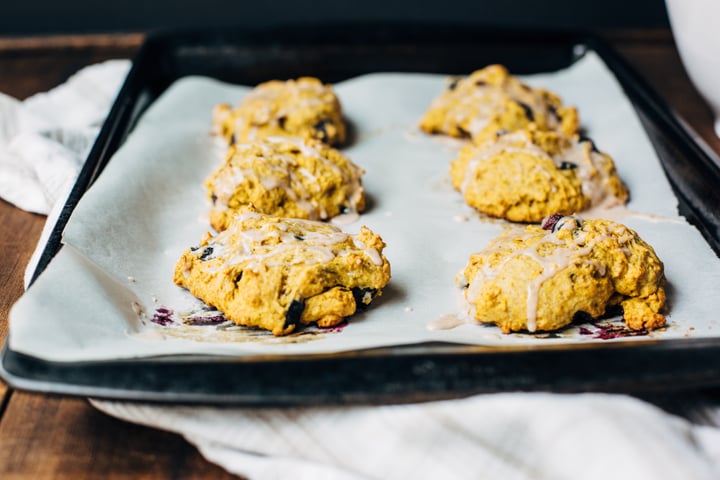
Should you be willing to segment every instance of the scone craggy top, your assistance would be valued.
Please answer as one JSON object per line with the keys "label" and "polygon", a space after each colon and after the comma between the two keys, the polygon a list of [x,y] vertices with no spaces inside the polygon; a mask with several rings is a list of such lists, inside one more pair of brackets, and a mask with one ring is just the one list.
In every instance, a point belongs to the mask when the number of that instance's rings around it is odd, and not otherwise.
{"label": "scone craggy top", "polygon": [[365,172],[337,150],[316,140],[284,137],[270,137],[260,141],[232,145],[227,154],[225,162],[206,179],[205,184],[212,206],[210,217],[211,225],[218,231],[224,230],[240,208],[251,204],[260,212],[285,217],[325,220],[341,214],[362,212],[365,207],[365,193],[360,178]]}
{"label": "scone craggy top", "polygon": [[478,142],[482,142],[499,130],[514,131],[532,125],[541,130],[557,130],[569,135],[577,132],[579,127],[577,111],[571,107],[564,107],[559,97],[552,92],[542,89],[533,89],[508,72],[506,68],[500,65],[491,65],[475,72],[466,77],[452,80],[447,90],[434,100],[422,119],[420,125],[421,129],[429,133],[440,133],[456,137],[468,137]]}
{"label": "scone craggy top", "polygon": [[535,226],[507,231],[488,245],[483,251],[472,255],[463,273],[467,285],[466,296],[472,317],[481,322],[495,323],[506,333],[514,331],[551,331],[569,325],[580,311],[595,318],[604,314],[609,306],[620,304],[623,309],[623,316],[628,327],[635,330],[659,328],[666,323],[661,311],[665,304],[663,265],[652,248],[632,230],[623,225],[605,220],[589,220],[582,222],[572,217],[564,217],[551,232]]}
{"label": "scone craggy top", "polygon": [[462,193],[468,204],[489,215],[519,222],[538,222],[546,216],[556,212],[570,214],[590,208],[602,209],[624,204],[628,198],[628,192],[618,176],[612,158],[606,154],[598,151],[591,140],[576,136],[567,136],[559,133],[528,128],[512,133],[499,133],[480,145],[467,145],[451,163],[450,175],[454,187]]}
{"label": "scone craggy top", "polygon": [[228,104],[217,105],[213,112],[213,123],[220,133],[229,143],[249,141],[269,136],[284,135],[318,139],[331,145],[343,144],[346,136],[346,128],[342,118],[342,109],[338,98],[330,85],[323,84],[319,79],[311,77],[302,77],[295,80],[280,81],[276,80],[265,82],[257,86],[245,96],[239,105],[234,109]]}
{"label": "scone craggy top", "polygon": [[381,238],[366,227],[362,227],[359,235],[350,235],[331,225],[307,220],[280,218],[249,211],[238,215],[228,229],[215,236],[208,236],[197,248],[186,251],[175,266],[175,283],[188,289],[197,297],[223,312],[227,318],[241,325],[262,327],[278,335],[290,333],[300,324],[316,323],[321,326],[334,326],[379,295],[390,278],[390,265],[382,253],[385,245]]}

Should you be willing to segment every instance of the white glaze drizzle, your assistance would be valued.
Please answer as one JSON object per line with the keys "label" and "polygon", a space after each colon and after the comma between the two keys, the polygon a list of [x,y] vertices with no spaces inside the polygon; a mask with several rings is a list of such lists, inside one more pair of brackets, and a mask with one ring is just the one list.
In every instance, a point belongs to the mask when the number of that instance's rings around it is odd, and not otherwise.
{"label": "white glaze drizzle", "polygon": [[589,142],[581,142],[573,138],[569,147],[553,158],[558,166],[565,160],[576,165],[577,169],[576,174],[581,181],[582,191],[584,195],[590,199],[591,206],[607,209],[623,203],[619,198],[615,197],[609,187],[610,179],[609,172],[611,168],[603,168],[613,161],[599,152],[592,151]]}
{"label": "white glaze drizzle", "polygon": [[[302,155],[319,160],[323,166],[341,178],[346,188],[347,213],[354,213],[364,193],[361,182],[362,169],[348,161],[349,173],[302,139],[286,137],[267,137],[263,142],[252,144],[260,148],[261,154],[254,157],[254,161],[263,163],[270,172],[261,176],[257,170],[250,167],[244,168],[232,165],[232,157],[228,158],[225,167],[230,173],[215,176],[212,183],[213,191],[216,197],[214,207],[215,211],[226,211],[230,200],[238,187],[247,179],[254,179],[262,184],[265,190],[282,189],[290,199],[307,212],[309,220],[327,219],[329,215],[326,210],[314,200],[308,188],[313,188],[316,194],[320,192],[320,186],[315,175],[306,168],[298,167],[297,161],[292,155],[280,153],[274,147],[284,143],[289,143],[298,149]],[[277,166],[266,160],[271,156],[281,163]],[[247,151],[251,145],[237,145],[238,150]],[[307,181],[302,181],[301,176]]]}
{"label": "white glaze drizzle", "polygon": [[452,329],[464,324],[468,323],[467,319],[460,314],[454,313],[456,314],[446,314],[436,318],[427,324],[427,329],[432,331],[437,330],[443,330]]}
{"label": "white glaze drizzle", "polygon": [[[598,267],[597,263],[587,257],[597,243],[610,238],[610,235],[598,235],[590,242],[585,245],[585,234],[581,232],[573,236],[573,240],[567,245],[553,234],[548,232],[541,241],[522,249],[516,251],[504,258],[500,264],[494,267],[486,265],[478,269],[474,277],[469,283],[466,295],[470,312],[470,318],[477,318],[476,303],[477,298],[485,282],[496,277],[507,262],[520,256],[525,256],[535,261],[541,268],[541,273],[528,284],[526,305],[527,327],[528,331],[533,332],[537,329],[537,316],[539,291],[544,282],[570,266],[585,262],[589,262]],[[611,232],[622,246],[633,238],[624,226],[618,225]],[[540,247],[549,243],[557,246],[550,255],[541,255],[539,251]],[[504,243],[510,243],[514,240],[529,236],[524,230],[507,238]],[[489,255],[504,249],[503,244],[498,244],[489,248],[485,253]],[[605,266],[600,266],[598,271],[605,272]],[[539,232],[533,232],[532,235],[539,235]]]}
{"label": "white glaze drizzle", "polygon": [[[240,108],[251,103],[264,106],[256,108],[253,112],[253,123],[264,124],[272,122],[277,124],[280,118],[289,116],[295,111],[317,108],[328,102],[322,95],[330,91],[330,87],[320,83],[308,82],[301,83],[293,79],[280,84],[262,85],[250,91],[245,97]],[[273,114],[269,106],[281,102],[284,106]],[[289,94],[291,98],[289,101],[279,102],[283,96]],[[306,91],[311,95],[303,95]]]}
{"label": "white glaze drizzle", "polygon": [[[560,153],[551,156],[539,146],[531,142],[523,132],[515,132],[498,137],[495,142],[482,148],[476,148],[477,152],[468,163],[460,190],[464,195],[475,176],[478,165],[483,161],[505,152],[511,153],[518,152],[526,153],[541,158],[549,159],[559,168],[563,162],[570,162],[576,166],[576,174],[580,180],[583,195],[589,198],[591,207],[603,210],[610,209],[623,204],[622,200],[614,196],[609,186],[610,181],[609,168],[602,168],[613,160],[600,153],[591,150],[590,145],[573,138],[568,148],[563,149]],[[537,168],[545,173],[551,179],[550,173],[538,166]]]}
{"label": "white glaze drizzle", "polygon": [[[430,110],[447,110],[444,121],[441,127],[444,132],[453,130],[455,126],[461,125],[473,138],[486,128],[492,118],[506,102],[512,100],[528,106],[534,113],[542,112],[547,119],[550,128],[557,128],[558,120],[552,115],[548,115],[547,107],[536,91],[516,79],[508,78],[502,85],[476,84],[476,78],[470,76],[458,80],[455,89],[437,97],[431,104]],[[463,101],[456,101],[461,97]]]}
{"label": "white glaze drizzle", "polygon": [[504,152],[515,153],[517,152],[528,153],[538,157],[552,159],[542,148],[532,143],[522,131],[503,135],[497,139],[494,143],[488,145],[484,145],[483,148],[475,148],[476,152],[469,162],[461,186],[460,190],[464,195],[475,177],[477,168],[480,163]]}
{"label": "white glaze drizzle", "polygon": [[[284,263],[294,264],[301,263],[327,263],[339,256],[344,256],[352,253],[350,248],[340,245],[350,238],[354,247],[361,252],[374,264],[379,266],[383,264],[383,258],[377,250],[366,245],[356,236],[349,235],[333,226],[300,219],[280,219],[273,223],[266,223],[258,228],[245,228],[242,223],[248,220],[262,218],[260,214],[253,212],[247,212],[237,216],[235,221],[231,227],[212,238],[204,248],[212,248],[212,254],[207,257],[213,259],[219,257],[224,258],[223,262],[207,270],[212,273],[228,268],[241,263],[246,263],[245,269],[255,270],[264,263],[270,267]],[[303,252],[303,256],[283,255],[298,250]],[[234,238],[236,246],[229,246]],[[272,257],[278,257],[278,261],[272,261]]]}

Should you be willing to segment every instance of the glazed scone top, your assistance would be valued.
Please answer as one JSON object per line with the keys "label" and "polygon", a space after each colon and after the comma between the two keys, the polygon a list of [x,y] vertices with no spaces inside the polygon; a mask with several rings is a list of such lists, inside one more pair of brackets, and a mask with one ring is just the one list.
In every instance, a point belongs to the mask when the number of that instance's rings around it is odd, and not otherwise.
{"label": "glazed scone top", "polygon": [[[467,287],[465,295],[470,309],[470,317],[482,322],[497,323],[504,332],[519,331],[554,330],[570,324],[577,313],[581,311],[595,318],[605,313],[607,306],[619,304],[623,307],[625,321],[629,328],[636,330],[657,328],[665,325],[665,317],[660,313],[665,304],[663,265],[652,248],[631,229],[621,224],[606,220],[581,220],[576,217],[563,217],[557,215],[545,220],[543,227],[533,225],[525,228],[508,230],[493,241],[482,251],[472,255],[458,283]],[[521,304],[512,316],[515,295]]]}
{"label": "glazed scone top", "polygon": [[339,100],[332,87],[313,77],[302,77],[285,81],[273,80],[259,84],[245,96],[239,105],[234,109],[228,104],[217,105],[213,111],[213,123],[220,133],[229,143],[249,141],[269,136],[284,135],[317,139],[332,145],[342,144],[345,140],[346,130],[342,117],[342,110]]}
{"label": "glazed scone top", "polygon": [[346,234],[331,224],[306,220],[283,218],[260,214],[247,207],[234,220],[226,230],[214,236],[208,234],[198,246],[185,251],[176,264],[174,278],[175,284],[188,288],[192,294],[224,313],[225,317],[240,325],[264,328],[276,335],[284,335],[294,331],[298,325],[314,323],[326,327],[335,325],[370,303],[390,280],[390,265],[383,253],[385,245],[381,237],[364,226],[357,235]]}
{"label": "glazed scone top", "polygon": [[[557,212],[569,214],[592,208],[608,208],[626,203],[628,196],[628,191],[618,176],[612,157],[599,151],[591,140],[577,136],[568,136],[560,133],[527,128],[511,133],[499,132],[481,145],[468,145],[461,150],[458,158],[451,163],[450,173],[453,186],[463,194],[469,204],[490,215],[504,217],[513,221],[538,222],[547,215]],[[544,192],[546,199],[545,211],[536,194],[535,210],[512,205],[509,197],[517,197],[524,185],[538,189],[544,182],[545,178],[552,191]],[[493,205],[485,190],[491,188],[491,184],[505,181],[512,187],[507,193],[509,205],[504,205],[497,201]],[[525,179],[519,177],[514,180],[504,177],[515,171]],[[538,179],[538,185],[528,182],[531,175]],[[489,170],[479,177],[478,172],[480,168]],[[501,194],[496,184],[494,193]],[[476,183],[481,176],[483,184]],[[511,211],[517,207],[518,212]]]}
{"label": "glazed scone top", "polygon": [[353,236],[330,224],[304,220],[270,216],[251,211],[238,214],[227,230],[201,242],[199,256],[213,268],[226,268],[243,263],[244,269],[256,269],[262,264],[273,266],[283,265],[325,263],[353,252],[363,254],[372,264],[380,266],[386,261],[380,253],[385,246],[379,237],[372,237],[374,241],[366,243],[368,237],[363,235]]}
{"label": "glazed scone top", "polygon": [[354,213],[363,211],[365,207],[365,193],[360,179],[365,171],[337,150],[317,140],[285,137],[268,137],[255,142],[231,145],[223,164],[206,179],[205,185],[213,205],[210,216],[212,226],[217,230],[223,230],[240,207],[251,204],[260,212],[286,217],[326,220],[342,213]]}
{"label": "glazed scone top", "polygon": [[435,99],[421,121],[420,127],[430,133],[441,133],[457,137],[469,137],[480,143],[499,130],[514,131],[532,124],[543,130],[557,130],[569,135],[576,133],[579,127],[579,122],[576,110],[571,107],[564,107],[559,97],[552,92],[542,89],[533,89],[508,72],[506,68],[500,65],[491,65],[475,72],[467,77],[453,80],[448,89]]}

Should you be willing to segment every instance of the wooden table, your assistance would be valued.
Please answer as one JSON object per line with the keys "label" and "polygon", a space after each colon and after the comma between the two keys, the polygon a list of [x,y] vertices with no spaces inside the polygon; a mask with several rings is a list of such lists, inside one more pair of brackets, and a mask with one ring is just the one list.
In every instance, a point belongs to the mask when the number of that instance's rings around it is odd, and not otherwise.
{"label": "wooden table", "polygon": [[[14,391],[0,382],[0,479],[21,478],[235,478],[220,468],[204,460],[195,449],[179,436],[122,422],[98,412],[83,399],[62,398]],[[109,58],[130,58],[142,42],[143,36],[137,34],[35,38],[0,38],[0,92],[22,99],[36,92],[46,90],[60,83],[81,67]],[[711,113],[691,85],[681,65],[670,33],[666,31],[631,31],[603,33],[611,42],[667,101],[708,143],[716,152],[720,153],[720,140],[713,134]],[[7,320],[10,307],[22,293],[23,272],[45,221],[45,217],[21,211],[0,199],[0,251],[5,253],[0,259],[0,339],[3,343],[7,333]]]}

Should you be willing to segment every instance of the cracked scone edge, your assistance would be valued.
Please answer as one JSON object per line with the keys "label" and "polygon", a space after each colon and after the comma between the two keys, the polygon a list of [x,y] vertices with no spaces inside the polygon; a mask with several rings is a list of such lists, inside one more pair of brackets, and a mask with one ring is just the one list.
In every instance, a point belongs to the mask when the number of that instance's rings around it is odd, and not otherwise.
{"label": "cracked scone edge", "polygon": [[608,307],[618,304],[623,307],[625,324],[632,330],[655,329],[664,325],[665,289],[664,267],[651,246],[641,239],[635,231],[621,224],[605,220],[588,220],[583,222],[573,217],[564,217],[567,221],[553,232],[534,225],[521,229],[508,230],[495,239],[483,251],[471,255],[467,265],[458,281],[466,288],[465,297],[468,303],[470,318],[481,323],[494,323],[505,333],[524,331],[553,331],[569,325],[580,311],[596,318],[603,315]]}
{"label": "cracked scone edge", "polygon": [[215,236],[207,235],[198,246],[185,251],[176,264],[174,278],[176,284],[187,289],[198,298],[221,311],[230,320],[237,324],[269,330],[275,335],[284,335],[293,332],[298,325],[315,323],[323,327],[333,326],[368,305],[373,298],[381,294],[390,279],[390,264],[382,252],[385,246],[381,237],[364,226],[357,235],[350,235],[331,225],[307,220],[274,217],[248,210],[238,215],[228,229]]}

